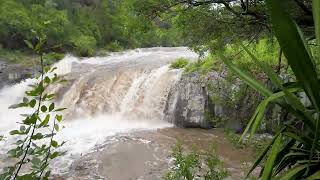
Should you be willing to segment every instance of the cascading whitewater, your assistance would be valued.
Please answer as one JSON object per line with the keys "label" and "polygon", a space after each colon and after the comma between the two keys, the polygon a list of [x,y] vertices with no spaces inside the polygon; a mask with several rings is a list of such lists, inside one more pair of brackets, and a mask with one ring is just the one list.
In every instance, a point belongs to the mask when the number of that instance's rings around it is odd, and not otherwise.
{"label": "cascading whitewater", "polygon": [[[106,57],[99,57],[80,59],[71,56],[67,56],[56,65],[58,74],[63,75],[67,83],[51,87],[50,91],[57,93],[57,103],[59,107],[66,107],[64,114],[64,123],[65,127],[58,135],[58,139],[68,141],[64,148],[68,151],[69,156],[64,156],[65,160],[75,159],[82,153],[88,152],[96,143],[104,143],[106,137],[115,135],[117,133],[160,128],[171,126],[169,123],[164,121],[164,111],[170,90],[179,79],[181,72],[180,70],[170,70],[168,63],[182,57],[190,59],[194,59],[198,56],[185,48],[151,48],[128,51],[123,53],[116,53]],[[25,113],[23,109],[12,110],[8,110],[7,107],[21,100],[28,87],[34,80],[28,79],[18,84],[0,89],[0,134],[8,134],[8,132],[17,126],[16,122],[22,118],[18,114]],[[71,162],[67,163],[61,159],[56,162],[61,171],[61,163],[67,167]],[[0,142],[1,148],[5,144],[10,142],[10,137],[7,142]],[[0,150],[4,152],[5,148]]]}

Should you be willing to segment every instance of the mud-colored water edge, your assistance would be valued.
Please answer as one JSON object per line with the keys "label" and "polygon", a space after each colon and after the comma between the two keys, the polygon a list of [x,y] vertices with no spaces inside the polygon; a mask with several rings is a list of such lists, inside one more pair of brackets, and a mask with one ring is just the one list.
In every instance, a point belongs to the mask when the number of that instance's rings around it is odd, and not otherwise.
{"label": "mud-colored water edge", "polygon": [[197,146],[201,152],[208,149],[210,144],[214,143],[216,146],[216,151],[220,158],[224,161],[224,165],[230,173],[229,179],[241,179],[251,164],[253,156],[253,151],[249,149],[237,149],[226,139],[223,130],[217,129],[209,130],[195,129],[167,128],[154,131],[150,131],[136,132],[132,134],[124,134],[113,137],[107,140],[107,144],[96,147],[94,152],[83,156],[72,164],[70,171],[55,179],[97,179],[128,180],[135,179],[152,180],[161,179],[172,163],[172,159],[170,156],[172,147],[176,144],[177,140],[182,141],[186,150],[191,150],[192,147]]}

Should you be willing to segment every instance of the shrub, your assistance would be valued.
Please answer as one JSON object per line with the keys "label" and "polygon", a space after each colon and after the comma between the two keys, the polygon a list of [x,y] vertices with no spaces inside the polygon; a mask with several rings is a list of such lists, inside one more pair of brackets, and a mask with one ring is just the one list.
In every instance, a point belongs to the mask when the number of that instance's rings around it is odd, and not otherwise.
{"label": "shrub", "polygon": [[106,48],[107,50],[113,52],[118,52],[123,51],[124,48],[123,48],[119,42],[120,41],[115,41],[110,43],[106,46]]}
{"label": "shrub", "polygon": [[170,65],[170,68],[174,69],[178,69],[183,68],[187,66],[189,62],[189,60],[184,58],[180,58],[178,59]]}
{"label": "shrub", "polygon": [[44,56],[44,63],[47,65],[51,65],[58,61],[59,60],[63,59],[65,56],[64,54],[52,52],[53,53],[49,53],[45,55]]}
{"label": "shrub", "polygon": [[185,152],[180,142],[179,141],[173,149],[172,156],[174,159],[174,166],[167,173],[164,178],[167,180],[177,180],[182,179],[191,180],[195,179],[196,176],[200,176],[205,179],[211,180],[222,180],[228,176],[228,171],[223,167],[223,163],[216,154],[214,145],[211,145],[209,150],[202,154],[194,150],[192,152],[188,153]]}
{"label": "shrub", "polygon": [[93,56],[96,48],[96,43],[97,43],[95,38],[91,36],[81,35],[78,37],[73,37],[71,40],[71,41],[73,45],[77,55],[85,57],[92,56]]}

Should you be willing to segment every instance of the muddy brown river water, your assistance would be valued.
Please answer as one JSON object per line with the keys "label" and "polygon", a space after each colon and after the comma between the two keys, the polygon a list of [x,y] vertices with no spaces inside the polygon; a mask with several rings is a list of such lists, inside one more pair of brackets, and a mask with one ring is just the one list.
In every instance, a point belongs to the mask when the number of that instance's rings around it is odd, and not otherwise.
{"label": "muddy brown river water", "polygon": [[171,152],[177,141],[181,141],[186,151],[190,151],[195,146],[200,151],[204,151],[208,150],[210,144],[216,145],[216,152],[223,161],[225,166],[231,175],[227,179],[241,179],[251,163],[253,156],[253,151],[249,149],[236,149],[225,137],[223,130],[219,129],[205,130],[199,129],[166,128],[153,131],[146,131],[129,134],[125,134],[117,136],[115,141],[109,140],[107,144],[95,147],[95,152],[83,156],[72,164],[71,171],[58,179],[109,179],[124,180],[137,179],[152,180],[161,179],[172,163]]}

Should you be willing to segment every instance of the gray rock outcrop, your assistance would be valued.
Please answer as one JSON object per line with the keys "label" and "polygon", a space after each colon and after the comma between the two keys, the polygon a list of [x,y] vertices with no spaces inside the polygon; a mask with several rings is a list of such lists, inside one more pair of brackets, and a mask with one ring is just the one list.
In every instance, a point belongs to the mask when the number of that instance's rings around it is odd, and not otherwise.
{"label": "gray rock outcrop", "polygon": [[6,85],[10,84],[14,84],[19,82],[24,79],[34,76],[37,72],[37,68],[34,67],[30,68],[25,67],[20,65],[15,64],[11,64],[5,63],[6,62],[0,60],[0,89]]}
{"label": "gray rock outcrop", "polygon": [[[191,128],[203,128],[222,127],[233,130],[237,132],[242,132],[244,128],[252,116],[256,108],[263,98],[259,93],[252,89],[239,79],[237,78],[232,80],[228,79],[227,70],[220,72],[213,71],[203,76],[198,73],[184,73],[176,85],[172,88],[168,98],[167,104],[164,112],[166,120],[180,127]],[[287,111],[274,104],[270,104],[265,111],[265,121],[261,124],[260,132],[266,132],[271,133],[282,123],[290,119]],[[302,102],[308,104],[306,97],[301,95]],[[272,85],[268,82],[265,83],[272,89]]]}
{"label": "gray rock outcrop", "polygon": [[201,80],[198,74],[192,74],[186,75],[184,74],[174,87],[172,87],[167,103],[164,114],[165,114],[165,119],[170,122],[180,127],[193,128],[210,128],[211,124],[207,120],[205,116],[205,112],[208,107],[208,95],[207,91],[206,86]]}

